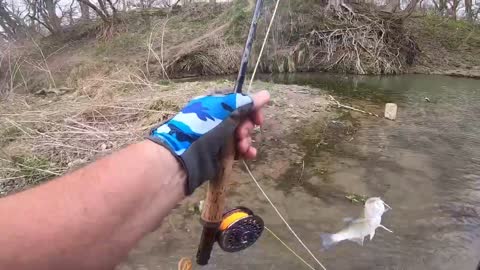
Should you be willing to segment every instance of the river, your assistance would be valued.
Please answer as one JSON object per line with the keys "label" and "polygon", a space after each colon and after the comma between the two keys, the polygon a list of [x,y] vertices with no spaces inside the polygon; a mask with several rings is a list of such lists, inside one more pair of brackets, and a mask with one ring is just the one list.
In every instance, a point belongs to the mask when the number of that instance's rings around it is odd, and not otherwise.
{"label": "river", "polygon": [[[251,164],[262,185],[295,230],[328,269],[343,270],[397,269],[474,270],[480,259],[480,120],[480,80],[441,76],[409,75],[382,77],[306,73],[300,74],[260,76],[261,80],[275,83],[304,85],[325,90],[335,96],[342,102],[381,112],[385,102],[396,102],[400,108],[396,122],[352,113],[355,132],[335,142],[334,147],[319,147],[318,142],[311,146],[304,137],[312,131],[300,130],[273,156],[266,156]],[[186,211],[187,206],[202,199],[204,193],[200,191],[175,210],[167,219],[162,227],[143,240],[118,270],[147,269],[175,269],[180,257],[195,255],[201,228],[198,215]],[[322,250],[320,234],[336,232],[344,226],[343,218],[357,216],[362,210],[362,205],[352,203],[344,197],[348,194],[382,197],[393,209],[384,214],[383,224],[392,230],[394,234],[378,229],[373,241],[366,240],[364,247],[352,242],[343,242],[328,250]],[[265,232],[255,245],[244,251],[231,254],[220,251],[217,245],[209,265],[200,269],[242,270],[247,269],[308,269],[272,236]],[[236,185],[229,193],[229,206],[241,205],[248,206],[262,216],[268,226],[310,263],[320,269],[295,240],[244,172],[238,170],[233,179]],[[302,141],[306,144],[307,153],[300,153],[304,163],[291,163],[292,157],[298,153],[296,146]],[[332,125],[339,125],[346,121],[329,120]],[[334,139],[341,134],[333,132],[330,136]],[[289,110],[291,105],[274,110]],[[280,132],[279,138],[286,140],[285,136]]]}
{"label": "river", "polygon": [[[307,85],[324,89],[346,100],[365,100],[372,103],[396,102],[399,107],[398,120],[387,124],[372,117],[363,117],[354,142],[341,145],[335,159],[334,181],[347,181],[350,190],[370,196],[380,196],[394,209],[384,215],[384,224],[395,232],[390,234],[380,229],[376,237],[362,248],[354,244],[342,244],[332,250],[327,250],[321,256],[332,269],[474,269],[480,260],[480,123],[480,80],[457,78],[442,76],[410,75],[383,77],[334,75],[330,74],[296,74],[271,76],[262,79],[279,83]],[[311,222],[326,223],[312,218]],[[322,159],[321,151],[315,158]],[[322,229],[329,226],[317,226]]]}

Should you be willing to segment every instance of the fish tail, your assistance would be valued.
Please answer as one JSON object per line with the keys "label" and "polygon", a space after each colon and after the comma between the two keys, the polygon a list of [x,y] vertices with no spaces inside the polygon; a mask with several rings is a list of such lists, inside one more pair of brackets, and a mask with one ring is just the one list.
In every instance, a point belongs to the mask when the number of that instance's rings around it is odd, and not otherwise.
{"label": "fish tail", "polygon": [[333,237],[335,235],[331,234],[321,234],[320,236],[322,240],[322,245],[324,249],[328,249],[335,245],[336,243],[336,242]]}

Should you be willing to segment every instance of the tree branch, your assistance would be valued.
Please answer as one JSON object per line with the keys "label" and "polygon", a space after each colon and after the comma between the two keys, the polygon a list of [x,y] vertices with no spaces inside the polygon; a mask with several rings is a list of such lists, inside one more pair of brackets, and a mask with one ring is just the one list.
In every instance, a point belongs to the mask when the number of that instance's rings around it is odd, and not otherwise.
{"label": "tree branch", "polygon": [[[95,11],[100,18],[105,22],[109,22],[108,16],[108,12],[107,15],[102,12],[101,10],[88,0],[77,0],[80,2],[86,5]],[[100,3],[103,0],[99,0]]]}
{"label": "tree branch", "polygon": [[30,19],[34,20],[32,21],[36,21],[40,24],[46,28],[51,32],[54,30],[47,24],[41,20],[36,17],[34,17],[30,15],[29,14]]}

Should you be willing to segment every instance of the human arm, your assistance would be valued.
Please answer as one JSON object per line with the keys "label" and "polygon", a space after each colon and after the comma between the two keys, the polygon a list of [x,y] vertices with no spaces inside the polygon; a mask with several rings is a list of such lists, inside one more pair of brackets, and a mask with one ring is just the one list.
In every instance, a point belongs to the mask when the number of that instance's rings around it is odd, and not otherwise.
{"label": "human arm", "polygon": [[184,196],[185,173],[168,150],[149,141],[143,141],[93,163],[84,168],[38,187],[0,200],[0,212],[3,216],[0,221],[0,269],[111,269],[129,250],[142,236],[156,228],[168,213]]}
{"label": "human arm", "polygon": [[[166,148],[151,141],[142,141],[104,158],[68,175],[27,191],[0,199],[0,212],[3,216],[0,220],[0,269],[111,269],[122,260],[141,238],[159,226],[162,220],[176,204],[184,198],[187,175],[179,160]],[[257,151],[252,147],[250,134],[255,124],[261,124],[263,118],[260,109],[268,100],[268,94],[263,93],[254,97],[255,109],[236,129],[237,143],[237,151],[246,158],[253,158]]]}

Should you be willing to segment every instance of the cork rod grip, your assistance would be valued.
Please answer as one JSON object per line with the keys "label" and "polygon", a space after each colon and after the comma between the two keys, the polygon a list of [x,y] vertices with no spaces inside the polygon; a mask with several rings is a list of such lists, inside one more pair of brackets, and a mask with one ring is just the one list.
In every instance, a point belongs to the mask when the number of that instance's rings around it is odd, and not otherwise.
{"label": "cork rod grip", "polygon": [[226,189],[228,185],[232,170],[232,168],[235,156],[235,148],[233,135],[227,143],[225,150],[222,154],[220,168],[215,178],[210,181],[208,185],[208,189],[203,211],[201,216],[203,221],[209,223],[220,223],[222,220],[223,212],[224,214]]}

